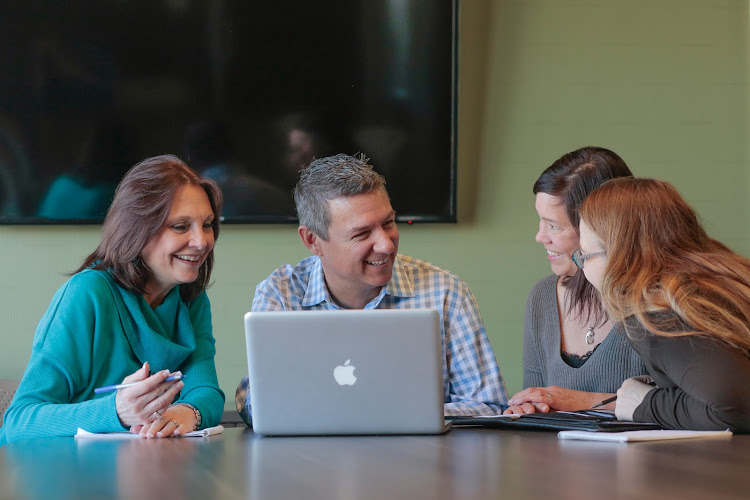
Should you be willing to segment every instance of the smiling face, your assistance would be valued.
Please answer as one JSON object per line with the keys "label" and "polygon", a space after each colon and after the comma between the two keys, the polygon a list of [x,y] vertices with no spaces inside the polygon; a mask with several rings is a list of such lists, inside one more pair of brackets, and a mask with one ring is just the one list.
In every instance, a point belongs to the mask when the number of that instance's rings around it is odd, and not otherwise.
{"label": "smiling face", "polygon": [[159,305],[167,294],[175,285],[196,281],[200,269],[214,245],[214,234],[212,224],[214,215],[206,192],[199,186],[185,185],[176,192],[169,214],[163,226],[148,242],[141,252],[141,258],[153,275],[146,287],[145,299],[153,307]]}
{"label": "smiling face", "polygon": [[569,220],[561,198],[541,192],[536,195],[535,207],[540,219],[539,224],[539,230],[534,240],[543,245],[547,252],[547,257],[550,262],[553,273],[559,276],[574,276],[578,270],[572,259],[572,254],[580,245],[578,233]]}
{"label": "smiling face", "polygon": [[320,257],[328,290],[339,305],[348,308],[362,308],[379,293],[380,289],[391,280],[394,262],[398,247],[399,235],[395,220],[395,213],[384,190],[379,188],[368,193],[333,199],[328,203],[331,219],[327,241],[317,236],[304,226],[300,226],[300,235],[308,249]]}
{"label": "smiling face", "polygon": [[[583,271],[586,278],[597,290],[601,292],[601,286],[607,261],[607,254],[595,255],[585,260]],[[590,229],[582,219],[580,222],[580,240],[581,252],[584,254],[589,254],[605,250],[603,244],[595,234]]]}

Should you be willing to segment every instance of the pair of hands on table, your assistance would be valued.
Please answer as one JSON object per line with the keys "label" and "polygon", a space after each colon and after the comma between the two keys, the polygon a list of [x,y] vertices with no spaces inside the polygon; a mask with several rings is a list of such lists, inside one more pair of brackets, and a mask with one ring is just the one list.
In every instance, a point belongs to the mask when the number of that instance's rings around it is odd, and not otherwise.
{"label": "pair of hands on table", "polygon": [[[589,408],[593,405],[613,395],[611,394],[586,392],[567,389],[556,386],[549,386],[545,387],[531,387],[519,392],[511,397],[508,402],[509,406],[503,414],[520,414],[543,413],[551,411],[574,411]],[[601,407],[610,408],[611,404]]]}
{"label": "pair of hands on table", "polygon": [[181,405],[170,405],[184,386],[184,382],[180,380],[172,382],[164,382],[167,377],[177,373],[171,373],[167,370],[163,370],[149,377],[150,370],[147,362],[139,370],[123,379],[123,383],[143,381],[137,385],[119,390],[116,395],[115,403],[118,416],[123,425],[130,428],[131,432],[147,438],[162,437],[184,434],[193,430],[196,423],[196,416],[191,408]]}
{"label": "pair of hands on table", "polygon": [[[503,414],[516,414],[545,413],[551,411],[573,411],[590,408],[601,401],[610,398],[613,394],[603,393],[594,393],[567,389],[556,386],[526,388],[508,399],[509,407]],[[648,392],[654,388],[650,377],[640,376],[625,380],[617,393],[617,401],[600,407],[604,409],[615,409],[615,414],[619,420],[632,420],[634,411],[640,404]]]}

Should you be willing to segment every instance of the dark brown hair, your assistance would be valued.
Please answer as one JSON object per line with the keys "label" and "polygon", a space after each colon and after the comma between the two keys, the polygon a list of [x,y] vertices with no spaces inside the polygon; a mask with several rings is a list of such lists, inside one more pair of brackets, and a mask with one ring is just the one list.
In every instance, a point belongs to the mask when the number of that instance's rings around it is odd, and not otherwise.
{"label": "dark brown hair", "polygon": [[[184,186],[200,186],[207,194],[214,216],[212,224],[214,238],[218,240],[220,215],[223,201],[221,192],[214,181],[201,177],[174,155],[162,155],[143,160],[128,171],[116,189],[113,201],[109,209],[102,228],[102,239],[96,250],[85,259],[83,263],[75,272],[90,268],[109,271],[117,283],[124,288],[135,293],[145,294],[147,285],[153,275],[140,257],[140,253],[146,245],[160,230],[168,217],[175,194]],[[209,285],[214,259],[213,248],[200,268],[198,278],[194,282],[180,285],[180,296],[188,303]]]}
{"label": "dark brown hair", "polygon": [[[590,193],[610,179],[621,177],[632,177],[632,173],[622,158],[612,151],[604,148],[588,146],[566,154],[557,160],[543,172],[533,186],[533,194],[545,193],[559,198],[575,231],[579,234],[579,210],[583,202]],[[598,292],[585,278],[580,268],[573,277],[562,277],[562,284],[566,288],[565,301],[566,309],[577,317],[592,319],[598,325],[604,324],[606,318]]]}

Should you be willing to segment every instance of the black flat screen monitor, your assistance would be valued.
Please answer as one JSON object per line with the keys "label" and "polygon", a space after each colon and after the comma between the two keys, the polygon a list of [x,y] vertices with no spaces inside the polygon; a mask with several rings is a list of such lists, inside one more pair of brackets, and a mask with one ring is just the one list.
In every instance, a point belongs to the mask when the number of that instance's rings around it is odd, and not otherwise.
{"label": "black flat screen monitor", "polygon": [[296,222],[291,192],[299,170],[313,159],[338,153],[363,153],[386,178],[391,201],[401,221],[455,222],[456,160],[457,0],[273,0],[2,0],[0,8],[0,224],[101,223],[120,179],[130,166],[147,157],[167,153],[178,155],[191,167],[221,184],[225,198],[224,221],[231,223]]}

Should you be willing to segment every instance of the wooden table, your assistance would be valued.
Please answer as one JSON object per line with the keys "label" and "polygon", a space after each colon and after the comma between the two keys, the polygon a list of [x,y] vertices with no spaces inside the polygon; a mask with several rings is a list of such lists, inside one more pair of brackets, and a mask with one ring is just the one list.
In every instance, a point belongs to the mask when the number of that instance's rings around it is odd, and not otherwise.
{"label": "wooden table", "polygon": [[29,440],[5,445],[0,450],[0,498],[78,499],[93,498],[154,499],[345,499],[454,499],[595,498],[707,500],[750,497],[750,436],[736,436],[723,440],[669,441],[625,444],[590,442],[558,441],[555,432],[457,429],[443,436],[322,437],[260,437],[243,428],[231,428],[214,437],[159,440],[128,440],[112,441],[59,438]]}

